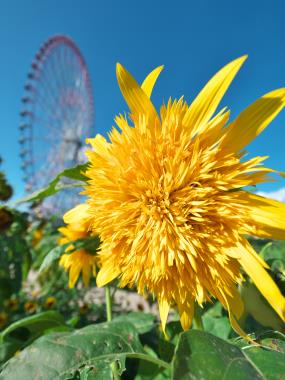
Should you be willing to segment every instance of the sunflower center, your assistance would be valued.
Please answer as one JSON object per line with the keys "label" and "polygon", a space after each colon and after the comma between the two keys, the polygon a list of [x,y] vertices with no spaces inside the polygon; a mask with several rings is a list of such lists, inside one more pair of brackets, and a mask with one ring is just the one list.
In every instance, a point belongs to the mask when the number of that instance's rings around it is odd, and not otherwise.
{"label": "sunflower center", "polygon": [[161,186],[160,185],[156,191],[147,190],[143,196],[142,194],[142,199],[143,209],[148,215],[160,220],[164,218],[165,215],[169,214],[170,201],[169,197],[169,193],[164,191],[163,190]]}

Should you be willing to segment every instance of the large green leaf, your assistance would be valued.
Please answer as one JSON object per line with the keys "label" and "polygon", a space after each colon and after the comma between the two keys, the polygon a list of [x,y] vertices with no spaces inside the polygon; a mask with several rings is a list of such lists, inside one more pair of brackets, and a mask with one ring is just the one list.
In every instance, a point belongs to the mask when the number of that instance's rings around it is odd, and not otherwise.
{"label": "large green leaf", "polygon": [[200,379],[215,380],[219,379],[228,380],[268,380],[285,379],[285,357],[284,353],[275,349],[252,346],[241,348],[234,345],[208,333],[194,330],[189,331],[181,334],[174,357],[173,364],[173,380]]}
{"label": "large green leaf", "polygon": [[155,323],[155,319],[154,315],[148,313],[138,312],[131,312],[127,314],[123,314],[115,318],[114,320],[133,324],[136,328],[136,329],[139,334],[143,334],[149,331],[154,327]]}
{"label": "large green leaf", "polygon": [[[37,202],[42,200],[47,197],[51,196],[61,190],[69,187],[73,187],[74,184],[60,184],[60,180],[65,177],[73,180],[78,181],[86,182],[87,178],[83,173],[87,170],[88,163],[84,163],[86,164],[79,165],[73,168],[66,169],[57,175],[48,185],[48,186],[18,200],[15,205],[27,202]],[[81,186],[84,184],[79,184]],[[77,186],[79,185],[75,184]]]}
{"label": "large green leaf", "polygon": [[110,368],[110,364],[116,361],[118,365],[119,373],[122,373],[125,367],[125,359],[128,354],[142,353],[143,349],[134,326],[123,322],[113,322],[109,323],[103,323],[95,325],[91,325],[71,333],[61,333],[51,334],[41,337],[15,357],[11,358],[4,366],[0,376],[0,380],[13,380],[17,379],[26,380],[36,379],[47,380],[80,379],[107,380],[112,380],[112,373]]}
{"label": "large green leaf", "polygon": [[41,334],[46,330],[53,328],[63,327],[66,326],[63,316],[56,311],[47,311],[45,312],[39,313],[33,316],[27,317],[13,323],[6,328],[0,335],[0,342],[6,341],[11,333],[18,329],[27,329],[31,335],[37,335]]}
{"label": "large green leaf", "polygon": [[268,331],[257,336],[256,340],[262,347],[258,347],[250,345],[243,339],[241,338],[237,340],[237,345],[242,348],[244,354],[258,369],[262,374],[266,380],[281,380],[285,379],[285,335],[278,331]]}

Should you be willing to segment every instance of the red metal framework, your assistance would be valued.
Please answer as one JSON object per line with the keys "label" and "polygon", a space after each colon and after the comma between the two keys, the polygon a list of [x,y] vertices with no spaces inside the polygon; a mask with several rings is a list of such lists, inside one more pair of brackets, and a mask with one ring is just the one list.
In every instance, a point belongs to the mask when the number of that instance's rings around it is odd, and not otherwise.
{"label": "red metal framework", "polygon": [[[22,99],[23,109],[21,113],[20,137],[19,141],[21,146],[20,153],[27,192],[31,192],[43,187],[57,174],[64,169],[85,161],[84,150],[85,139],[89,136],[94,123],[94,104],[90,77],[84,60],[77,46],[68,36],[58,35],[47,40],[38,51],[32,63],[24,89],[24,95]],[[68,197],[64,194],[48,199],[40,206],[44,212],[61,212],[70,207],[76,202],[75,192]]]}

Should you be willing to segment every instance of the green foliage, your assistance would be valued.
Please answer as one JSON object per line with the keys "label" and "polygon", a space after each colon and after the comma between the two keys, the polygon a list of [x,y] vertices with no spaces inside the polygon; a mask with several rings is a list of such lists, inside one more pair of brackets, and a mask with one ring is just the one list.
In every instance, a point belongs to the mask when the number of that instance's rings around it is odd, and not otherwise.
{"label": "green foliage", "polygon": [[223,339],[227,339],[230,335],[231,331],[231,326],[229,320],[227,316],[223,314],[223,310],[221,304],[217,302],[214,306],[209,309],[203,314],[202,318],[205,331],[209,332]]}
{"label": "green foliage", "polygon": [[23,279],[26,278],[30,265],[31,260],[30,251],[27,243],[25,237],[27,229],[27,220],[25,215],[14,211],[13,214],[13,222],[10,227],[10,228],[0,234],[0,260],[1,264],[0,269],[0,308],[3,304],[4,300],[10,297],[13,293],[20,291]]}
{"label": "green foliage", "polygon": [[[11,186],[7,181],[5,176],[3,172],[0,172],[0,201],[4,201],[4,202],[10,199],[11,198],[13,194],[13,190]],[[1,162],[1,156],[0,158],[0,164]]]}
{"label": "green foliage", "polygon": [[6,341],[8,337],[16,331],[16,330],[25,328],[29,331],[30,337],[34,338],[42,334],[46,330],[56,327],[56,328],[61,327],[67,327],[64,320],[63,316],[56,311],[48,311],[44,312],[28,317],[24,318],[12,324],[3,331],[0,335],[0,342]]}
{"label": "green foliage", "polygon": [[132,324],[136,329],[138,333],[139,334],[143,334],[148,332],[154,327],[155,323],[155,319],[153,315],[141,312],[132,312],[127,314],[123,314],[115,318],[114,320],[118,322],[123,322],[126,324]]}
{"label": "green foliage", "polygon": [[73,168],[66,169],[60,173],[50,182],[46,188],[38,190],[30,195],[23,198],[17,201],[16,205],[27,202],[37,202],[42,200],[47,197],[51,196],[57,193],[58,191],[75,186],[82,186],[84,183],[63,184],[60,182],[62,178],[67,178],[76,181],[86,182],[87,178],[83,173],[87,170],[88,163],[80,165]]}
{"label": "green foliage", "polygon": [[39,378],[47,380],[62,379],[81,379],[90,374],[92,379],[105,380],[112,379],[112,373],[110,365],[113,362],[117,362],[121,374],[125,368],[125,361],[127,354],[143,353],[143,349],[139,341],[137,333],[133,325],[115,321],[110,323],[105,323],[89,326],[71,333],[63,333],[51,334],[44,336],[25,349],[18,355],[7,362],[0,375],[0,379],[6,380],[18,378],[25,380]]}
{"label": "green foliage", "polygon": [[46,311],[48,312],[43,312],[36,315],[24,318],[8,326],[0,335],[0,364],[5,362],[7,360],[17,351],[28,344],[29,344],[37,338],[47,332],[62,330],[60,331],[71,330],[71,327],[67,326],[62,315],[55,311]]}
{"label": "green foliage", "polygon": [[263,347],[253,346],[248,345],[241,348],[235,345],[225,341],[208,333],[192,330],[181,334],[173,360],[173,380],[196,379],[200,379],[215,380],[219,379],[228,380],[269,380],[284,379],[285,369],[285,358],[284,341],[275,339],[274,346],[272,339],[259,341]]}
{"label": "green foliage", "polygon": [[[134,380],[171,380],[198,379],[214,380],[218,379],[231,380],[268,380],[283,379],[285,371],[285,337],[281,333],[275,332],[264,334],[257,339],[258,345],[250,345],[242,339],[232,342],[226,341],[211,334],[202,331],[192,330],[180,334],[173,358],[168,361],[162,360],[155,351],[147,347],[143,348],[136,327],[127,321],[115,321],[92,325],[70,332],[52,333],[46,334],[32,343],[4,364],[0,376],[0,380],[8,380],[18,378],[25,380],[37,378],[48,380],[57,379],[113,379],[111,364],[117,363],[118,372],[121,376],[126,369],[132,368]],[[8,337],[0,347],[0,358],[4,351],[14,352],[18,345]],[[138,362],[136,366],[130,366],[130,360]],[[130,315],[130,319],[137,319]]]}

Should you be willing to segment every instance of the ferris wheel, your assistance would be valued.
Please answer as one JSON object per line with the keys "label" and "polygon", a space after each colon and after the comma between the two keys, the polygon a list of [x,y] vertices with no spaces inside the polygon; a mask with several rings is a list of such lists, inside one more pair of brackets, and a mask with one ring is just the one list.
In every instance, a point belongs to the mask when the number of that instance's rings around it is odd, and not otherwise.
{"label": "ferris wheel", "polygon": [[[63,170],[86,161],[84,153],[85,139],[90,135],[94,122],[94,105],[90,77],[84,60],[77,46],[68,36],[59,35],[48,39],[37,52],[31,66],[24,89],[24,95],[22,99],[23,109],[20,114],[21,118],[20,131],[20,155],[22,163],[21,167],[24,173],[25,191],[30,193],[44,187],[59,173]],[[78,190],[69,189],[59,192],[54,196],[46,199],[36,208],[41,215],[63,212],[80,202]]]}

